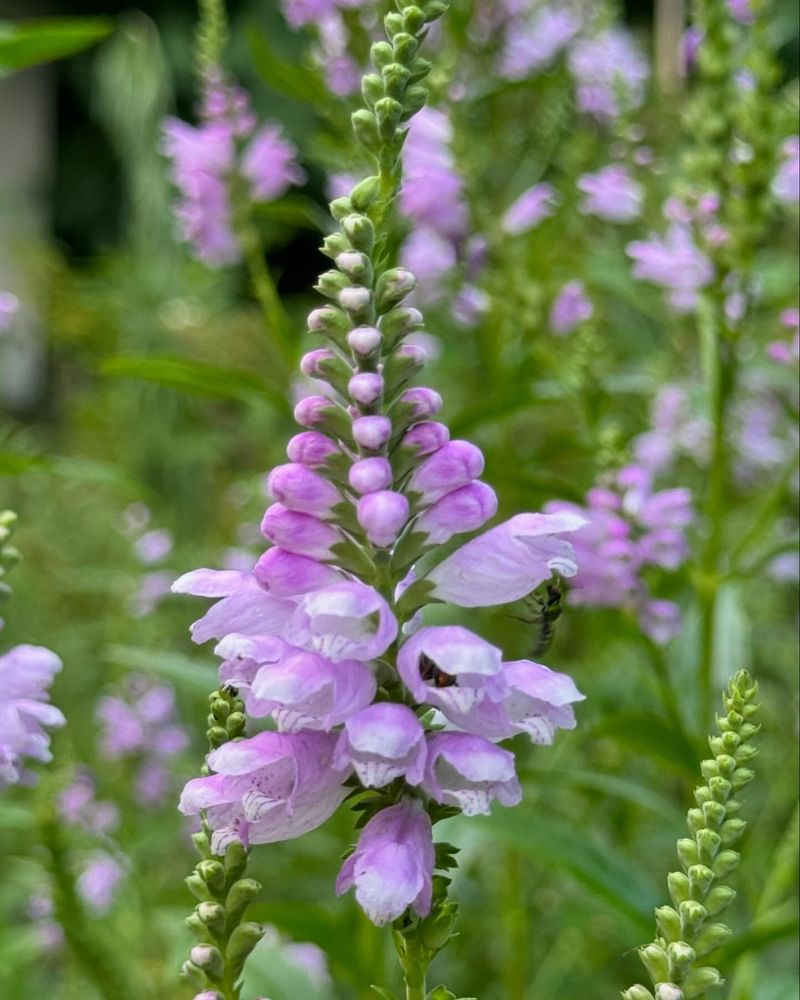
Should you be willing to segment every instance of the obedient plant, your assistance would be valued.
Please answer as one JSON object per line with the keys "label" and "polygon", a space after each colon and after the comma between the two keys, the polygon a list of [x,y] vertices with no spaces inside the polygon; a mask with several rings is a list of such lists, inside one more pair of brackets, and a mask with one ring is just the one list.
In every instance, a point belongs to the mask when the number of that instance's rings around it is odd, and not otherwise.
{"label": "obedient plant", "polygon": [[[316,287],[331,303],[311,312],[308,329],[326,343],[303,357],[301,370],[324,385],[324,393],[303,398],[294,413],[303,430],[287,444],[288,463],[271,470],[266,485],[272,499],[261,528],[271,545],[250,571],[198,569],[178,579],[174,590],[217,600],[191,628],[195,642],[217,640],[221,687],[210,697],[208,773],[189,782],[180,800],[183,813],[202,816],[203,830],[195,839],[204,857],[188,882],[200,902],[189,923],[200,939],[184,971],[210,997],[236,998],[243,961],[262,935],[259,925],[241,919],[258,886],[243,876],[250,847],[296,837],[324,823],[348,796],[360,812],[358,844],[338,874],[337,893],[351,890],[376,925],[392,924],[409,998],[424,998],[427,966],[453,930],[454,904],[448,901],[446,870],[454,864],[450,845],[433,843],[433,824],[454,811],[487,814],[494,799],[512,806],[522,797],[511,753],[497,744],[522,732],[541,745],[551,743],[557,729],[575,726],[573,704],[582,697],[569,677],[527,660],[504,661],[502,651],[462,625],[425,625],[424,608],[434,603],[478,609],[525,599],[555,575],[572,576],[577,569],[571,544],[559,536],[582,527],[585,518],[573,511],[519,514],[452,550],[451,539],[481,529],[497,512],[496,494],[479,478],[485,465],[481,451],[467,441],[451,440],[447,426],[436,419],[443,401],[433,388],[409,385],[425,363],[424,351],[406,339],[423,326],[420,311],[404,303],[416,284],[411,270],[392,266],[390,250],[405,128],[425,102],[429,64],[418,52],[429,27],[445,10],[440,0],[400,0],[385,20],[386,40],[372,45],[373,68],[361,84],[367,107],[353,114],[354,134],[374,160],[378,171],[330,206],[340,229],[325,240],[324,252],[335,262]],[[271,720],[271,727],[243,739],[246,718]]]}
{"label": "obedient plant", "polygon": [[760,727],[755,723],[757,686],[744,670],[731,680],[723,700],[724,714],[717,717],[718,734],[710,737],[711,758],[702,762],[701,771],[705,783],[695,790],[695,807],[688,811],[687,822],[690,836],[679,840],[676,847],[682,870],[669,873],[668,882],[671,904],[656,909],[657,939],[639,950],[640,957],[653,983],[654,993],[642,985],[635,985],[623,993],[624,1000],[687,1000],[705,997],[724,982],[711,958],[730,936],[731,930],[717,918],[728,908],[736,894],[726,881],[737,866],[741,856],[734,848],[743,835],[746,824],[739,814],[742,808],[737,794],[755,776],[748,766],[758,752],[751,742]]}

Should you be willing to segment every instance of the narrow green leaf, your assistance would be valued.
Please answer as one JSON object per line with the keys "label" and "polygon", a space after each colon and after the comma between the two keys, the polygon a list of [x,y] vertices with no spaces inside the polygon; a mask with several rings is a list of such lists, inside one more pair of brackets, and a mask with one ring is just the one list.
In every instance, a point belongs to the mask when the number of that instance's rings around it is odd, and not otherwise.
{"label": "narrow green leaf", "polygon": [[654,712],[642,711],[626,711],[603,717],[593,728],[592,735],[612,737],[624,746],[646,754],[692,780],[696,777],[699,752],[688,739],[675,729],[670,722]]}
{"label": "narrow green leaf", "polygon": [[256,68],[265,83],[276,91],[301,103],[319,106],[327,101],[327,93],[318,70],[314,67],[301,66],[285,60],[274,51],[267,41],[262,32],[253,28],[248,31],[248,39],[253,60]]}
{"label": "narrow green leaf", "polygon": [[118,645],[112,645],[105,648],[104,657],[107,661],[129,669],[158,675],[172,681],[184,690],[205,694],[215,689],[219,683],[215,668],[183,654]]}
{"label": "narrow green leaf", "polygon": [[116,356],[108,359],[101,365],[100,372],[103,376],[133,378],[147,381],[197,396],[233,400],[240,402],[267,401],[277,408],[286,411],[288,407],[287,401],[259,376],[253,373],[224,367],[200,361],[167,357]]}
{"label": "narrow green leaf", "polygon": [[30,66],[73,55],[95,44],[109,34],[113,28],[113,22],[107,18],[95,17],[26,20],[14,22],[0,20],[0,78]]}
{"label": "narrow green leaf", "polygon": [[489,841],[501,841],[534,858],[538,864],[566,871],[589,890],[641,928],[649,930],[654,906],[659,902],[659,892],[654,885],[641,879],[629,862],[608,845],[601,845],[589,838],[584,828],[578,829],[528,810],[518,808],[496,812],[489,817],[481,817],[473,821],[481,825]]}

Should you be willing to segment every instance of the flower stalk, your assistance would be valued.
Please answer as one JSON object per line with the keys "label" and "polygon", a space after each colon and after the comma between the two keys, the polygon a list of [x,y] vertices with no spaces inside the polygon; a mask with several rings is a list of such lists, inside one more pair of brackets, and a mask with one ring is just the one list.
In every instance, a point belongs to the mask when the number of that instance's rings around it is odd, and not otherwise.
{"label": "flower stalk", "polygon": [[670,873],[667,880],[672,904],[656,908],[657,937],[654,942],[640,949],[639,955],[653,983],[654,993],[639,983],[622,993],[624,1000],[693,1000],[704,997],[724,980],[715,965],[706,964],[731,935],[730,929],[718,919],[735,898],[736,892],[726,884],[728,877],[738,866],[740,855],[734,847],[743,834],[746,824],[740,817],[741,805],[737,794],[755,777],[748,765],[758,753],[751,741],[761,727],[753,721],[759,708],[756,702],[758,687],[746,671],[740,671],[730,682],[723,699],[724,714],[717,717],[717,734],[710,737],[709,742],[713,756],[701,763],[701,772],[706,783],[695,790],[696,806],[688,811],[687,820],[690,836],[676,842],[681,870]]}

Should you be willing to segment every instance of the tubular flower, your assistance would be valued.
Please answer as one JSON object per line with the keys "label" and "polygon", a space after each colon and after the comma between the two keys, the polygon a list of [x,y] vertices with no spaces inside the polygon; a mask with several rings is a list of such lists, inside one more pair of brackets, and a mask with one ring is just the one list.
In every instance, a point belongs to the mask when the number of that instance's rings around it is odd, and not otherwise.
{"label": "tubular flower", "polygon": [[60,658],[43,646],[19,645],[0,657],[0,686],[3,692],[3,701],[0,707],[0,791],[13,784],[33,784],[36,776],[25,767],[25,758],[42,762],[51,761],[50,739],[44,727],[61,726],[66,722],[61,711],[50,703],[47,690],[62,667]]}
{"label": "tubular flower", "polygon": [[[181,800],[182,812],[206,816],[215,853],[238,841],[246,846],[296,837],[322,823],[360,783],[365,826],[336,883],[340,894],[352,887],[360,904],[377,925],[396,919],[409,907],[423,918],[431,909],[434,852],[431,827],[444,811],[487,812],[493,799],[511,806],[521,797],[512,754],[496,743],[525,731],[538,743],[551,743],[556,730],[574,726],[573,704],[582,697],[570,679],[529,661],[505,663],[501,650],[462,626],[422,627],[423,610],[433,603],[483,607],[518,601],[555,576],[576,574],[575,551],[565,537],[587,523],[576,511],[520,514],[468,540],[444,559],[440,546],[456,535],[481,532],[498,509],[494,491],[483,480],[484,456],[470,441],[454,440],[438,417],[444,401],[434,389],[412,382],[426,361],[415,335],[424,318],[409,302],[416,280],[405,267],[387,267],[379,242],[388,204],[379,176],[367,178],[330,206],[341,229],[325,239],[323,250],[335,266],[322,276],[317,287],[330,301],[309,314],[308,331],[323,343],[303,358],[302,371],[317,380],[317,395],[303,401],[295,414],[303,429],[288,443],[288,461],[266,477],[271,504],[261,526],[270,545],[250,572],[201,569],[183,575],[173,589],[216,602],[191,628],[194,641],[217,640],[221,687],[253,718],[271,717],[278,730],[224,743],[208,756],[209,775],[189,781]],[[371,153],[379,146],[397,164],[396,193],[405,124],[420,106],[422,88],[407,83],[426,74],[407,31],[425,32],[419,13],[429,5],[400,5],[405,13],[386,18],[390,41],[372,46],[374,72],[363,90],[387,94],[353,116],[355,133]],[[441,225],[452,236],[465,221],[440,192],[415,188],[412,170],[400,202],[422,223]],[[419,122],[440,144],[448,133],[435,114]],[[436,714],[446,719],[447,733],[431,729]],[[441,13],[438,1],[430,0],[429,22]]]}

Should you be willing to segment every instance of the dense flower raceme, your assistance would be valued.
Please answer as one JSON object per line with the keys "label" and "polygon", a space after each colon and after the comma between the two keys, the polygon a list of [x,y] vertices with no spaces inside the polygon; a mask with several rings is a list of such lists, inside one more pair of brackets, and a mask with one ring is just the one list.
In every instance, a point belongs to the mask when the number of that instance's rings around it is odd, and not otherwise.
{"label": "dense flower raceme", "polygon": [[302,371],[328,383],[325,394],[300,399],[295,416],[304,429],[288,442],[288,463],[271,470],[266,483],[271,500],[261,530],[271,544],[251,571],[202,569],[188,573],[174,584],[175,591],[215,599],[214,605],[191,627],[195,642],[217,641],[222,686],[236,689],[251,719],[271,719],[270,729],[220,746],[207,758],[211,774],[190,781],[182,795],[181,810],[207,815],[216,854],[234,841],[255,845],[296,837],[326,821],[357,783],[391,797],[369,820],[337,883],[341,892],[350,887],[376,924],[395,919],[409,906],[423,915],[429,908],[434,858],[427,802],[476,813],[488,812],[493,799],[510,806],[521,798],[512,755],[496,744],[521,732],[543,745],[552,742],[556,730],[576,725],[572,705],[582,697],[569,677],[527,660],[504,662],[501,650],[461,626],[425,626],[423,609],[432,602],[480,608],[524,599],[555,573],[569,578],[577,569],[572,546],[560,535],[575,533],[585,522],[579,513],[521,514],[474,537],[442,559],[437,548],[460,534],[478,532],[498,510],[494,491],[480,479],[485,464],[480,450],[467,441],[451,440],[447,426],[436,420],[443,401],[433,389],[407,385],[424,362],[424,353],[406,341],[422,325],[419,311],[402,303],[415,285],[410,272],[396,267],[374,280],[363,234],[370,226],[347,199],[333,203],[344,232],[325,243],[339,270],[323,275],[319,285],[334,301],[309,316],[310,331],[323,334],[329,345],[305,355]]}
{"label": "dense flower raceme", "polygon": [[296,162],[296,149],[282,134],[280,126],[270,123],[259,127],[245,91],[226,82],[220,72],[207,73],[199,126],[192,126],[176,118],[165,119],[163,149],[171,161],[171,178],[181,193],[175,212],[183,239],[190,244],[196,256],[210,266],[221,266],[239,261],[240,251],[234,232],[230,185],[239,177],[251,202],[267,202],[279,198],[291,184],[301,183],[306,176]]}
{"label": "dense flower raceme", "polygon": [[645,466],[631,465],[589,492],[583,507],[560,501],[547,505],[550,512],[569,512],[585,517],[586,523],[571,536],[580,568],[572,583],[571,595],[574,602],[589,606],[627,608],[636,614],[643,632],[659,644],[669,641],[679,630],[681,623],[680,608],[672,602],[653,598],[643,577],[644,571],[650,566],[673,571],[683,564],[689,553],[686,531],[693,520],[691,494],[687,489],[679,488],[657,491],[653,489],[652,474]]}
{"label": "dense flower raceme", "polygon": [[139,805],[153,807],[162,803],[169,791],[170,779],[169,760],[187,747],[189,742],[187,732],[176,721],[174,692],[168,684],[155,684],[144,675],[129,675],[124,687],[118,695],[106,695],[99,701],[96,712],[101,728],[100,745],[105,758],[113,760],[130,760],[135,763],[134,792]]}
{"label": "dense flower raceme", "polygon": [[0,707],[0,791],[13,784],[33,784],[36,776],[26,768],[26,759],[41,762],[51,761],[50,739],[45,727],[62,726],[65,722],[62,712],[49,702],[48,689],[62,666],[61,660],[51,651],[43,647],[22,644],[0,656],[0,687],[4,693]]}

